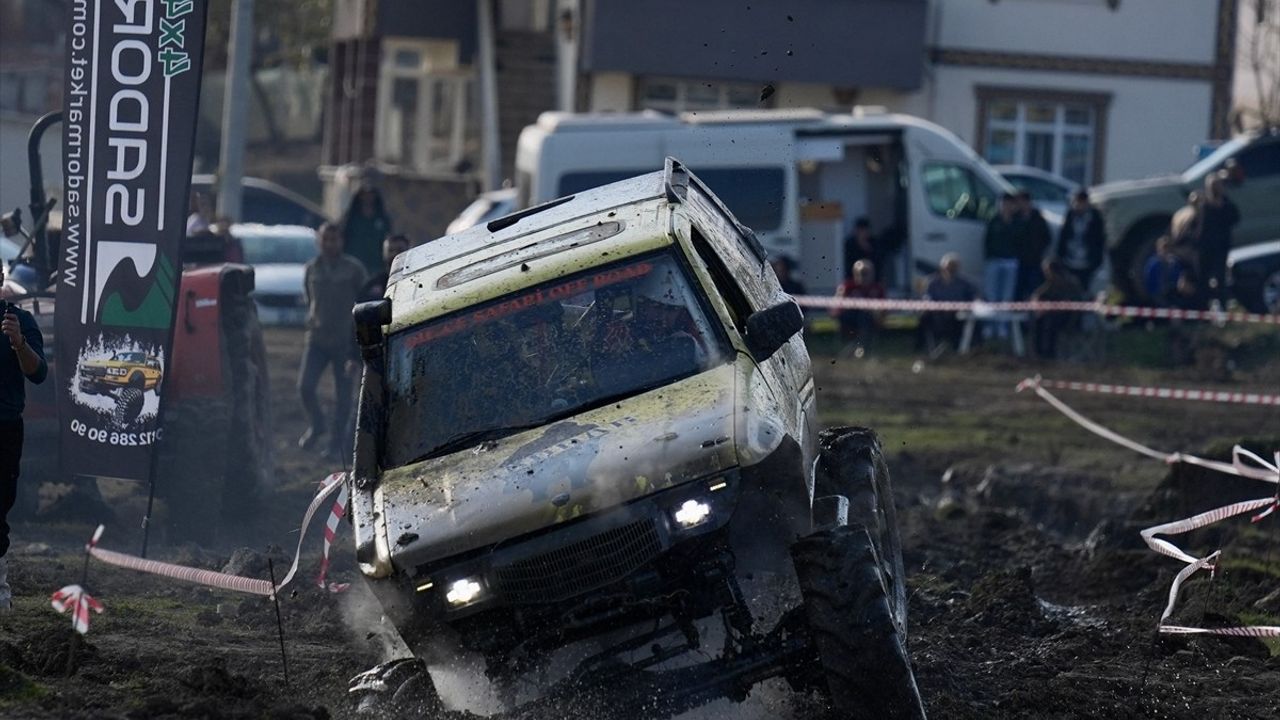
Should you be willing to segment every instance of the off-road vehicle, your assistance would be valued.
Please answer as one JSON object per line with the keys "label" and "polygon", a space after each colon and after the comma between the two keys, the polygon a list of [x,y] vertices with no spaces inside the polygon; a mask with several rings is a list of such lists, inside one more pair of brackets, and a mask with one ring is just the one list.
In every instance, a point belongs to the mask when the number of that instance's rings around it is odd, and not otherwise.
{"label": "off-road vehicle", "polygon": [[153,389],[159,384],[163,373],[157,357],[141,352],[116,352],[108,359],[86,361],[80,367],[80,391],[92,394],[110,394],[112,391],[127,387],[145,391]]}
{"label": "off-road vehicle", "polygon": [[782,291],[759,243],[683,165],[669,158],[664,170],[556,200],[414,248],[395,259],[386,298],[355,309],[364,366],[356,442],[352,502],[357,558],[386,615],[418,657],[399,658],[355,678],[352,689],[366,709],[389,703],[398,716],[437,716],[440,699],[426,671],[469,660],[510,713],[553,707],[573,717],[665,717],[725,696],[740,701],[762,680],[778,676],[843,717],[923,717],[905,645],[903,569],[888,478],[874,433],[855,429],[816,431],[815,390],[799,307]]}

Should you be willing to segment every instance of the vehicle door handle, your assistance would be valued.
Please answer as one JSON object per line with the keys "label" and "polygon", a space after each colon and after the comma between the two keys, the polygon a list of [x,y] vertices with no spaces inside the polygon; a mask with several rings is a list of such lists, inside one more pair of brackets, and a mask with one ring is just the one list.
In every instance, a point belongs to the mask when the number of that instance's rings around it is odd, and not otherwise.
{"label": "vehicle door handle", "polygon": [[926,234],[925,239],[930,242],[942,242],[946,241],[947,237],[946,233],[940,232],[932,232]]}

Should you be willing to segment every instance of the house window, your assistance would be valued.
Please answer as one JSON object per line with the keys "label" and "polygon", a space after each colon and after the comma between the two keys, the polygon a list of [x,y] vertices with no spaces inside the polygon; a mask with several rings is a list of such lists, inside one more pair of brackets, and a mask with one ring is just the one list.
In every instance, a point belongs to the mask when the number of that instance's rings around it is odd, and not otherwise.
{"label": "house window", "polygon": [[383,45],[379,81],[376,153],[380,161],[422,173],[455,173],[468,164],[473,167],[478,165],[479,144],[474,73],[457,62],[458,49],[455,41],[387,39]]}
{"label": "house window", "polygon": [[1105,138],[1105,117],[1109,96],[1101,95],[1044,92],[1019,93],[979,87],[979,139],[983,156],[991,163],[1031,166],[1059,175],[1080,185],[1090,185],[1102,178],[1101,151]]}
{"label": "house window", "polygon": [[759,86],[747,83],[732,83],[670,78],[644,78],[640,83],[637,95],[639,108],[671,113],[679,113],[688,111],[755,108],[759,106]]}

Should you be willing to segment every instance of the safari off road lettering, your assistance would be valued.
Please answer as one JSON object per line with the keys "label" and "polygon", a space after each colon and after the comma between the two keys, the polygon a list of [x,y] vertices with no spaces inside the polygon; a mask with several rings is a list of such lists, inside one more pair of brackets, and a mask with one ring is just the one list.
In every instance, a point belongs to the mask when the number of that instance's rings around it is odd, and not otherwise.
{"label": "safari off road lettering", "polygon": [[[60,306],[72,309],[57,316],[59,366],[73,370],[60,379],[61,455],[69,472],[145,478],[158,423],[181,262],[179,252],[189,190],[206,2],[194,0],[73,0],[69,8],[66,50],[63,144],[65,188],[58,296]],[[147,359],[131,364],[110,360],[122,357]],[[111,437],[143,439],[111,443]]]}

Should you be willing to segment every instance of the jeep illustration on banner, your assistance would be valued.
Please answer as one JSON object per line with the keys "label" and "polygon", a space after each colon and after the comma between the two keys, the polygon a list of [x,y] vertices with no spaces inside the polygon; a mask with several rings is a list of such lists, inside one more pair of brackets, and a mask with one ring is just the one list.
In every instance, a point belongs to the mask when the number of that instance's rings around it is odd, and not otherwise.
{"label": "jeep illustration on banner", "polygon": [[151,470],[153,445],[159,434],[160,411],[181,266],[180,245],[185,231],[205,25],[206,0],[70,0],[63,124],[64,189],[62,242],[60,247],[56,327],[58,366],[70,369],[59,387],[60,454],[63,474],[145,479]]}

